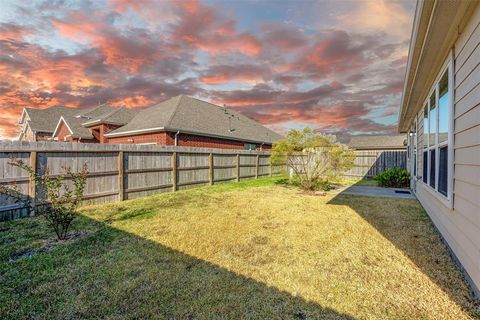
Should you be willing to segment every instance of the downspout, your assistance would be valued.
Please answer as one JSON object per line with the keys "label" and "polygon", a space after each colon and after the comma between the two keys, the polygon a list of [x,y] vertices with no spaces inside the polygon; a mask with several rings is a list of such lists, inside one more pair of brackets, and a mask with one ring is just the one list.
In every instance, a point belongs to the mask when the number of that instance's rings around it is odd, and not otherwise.
{"label": "downspout", "polygon": [[180,131],[177,131],[175,134],[174,138],[175,142],[175,146],[178,146],[178,136],[180,133]]}

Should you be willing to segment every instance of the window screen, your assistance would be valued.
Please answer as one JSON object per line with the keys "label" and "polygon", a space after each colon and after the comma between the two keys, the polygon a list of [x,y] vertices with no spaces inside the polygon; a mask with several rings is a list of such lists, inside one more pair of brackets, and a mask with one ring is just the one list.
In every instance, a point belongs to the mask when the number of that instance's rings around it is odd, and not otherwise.
{"label": "window screen", "polygon": [[439,149],[439,156],[438,187],[438,191],[444,195],[447,196],[448,192],[448,146],[446,146]]}
{"label": "window screen", "polygon": [[429,183],[434,189],[435,187],[435,169],[436,151],[437,150],[433,149],[431,150],[430,151],[430,178]]}
{"label": "window screen", "polygon": [[423,182],[426,183],[427,183],[428,161],[428,151],[424,151],[423,154]]}

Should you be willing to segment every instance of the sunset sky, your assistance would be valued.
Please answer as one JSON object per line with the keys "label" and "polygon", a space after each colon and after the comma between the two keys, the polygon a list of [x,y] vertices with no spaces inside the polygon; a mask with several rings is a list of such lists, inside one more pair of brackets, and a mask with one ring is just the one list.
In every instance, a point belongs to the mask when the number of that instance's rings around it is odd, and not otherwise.
{"label": "sunset sky", "polygon": [[258,0],[224,1],[211,0],[195,1],[134,1],[120,0],[98,1],[10,1],[0,0],[0,137],[11,138],[17,135],[16,123],[23,107],[43,108],[57,104],[82,108],[89,108],[105,102],[115,105],[142,108],[183,93],[230,107],[282,133],[289,129],[307,126],[343,137],[352,134],[395,132],[415,4],[411,1],[278,1]]}

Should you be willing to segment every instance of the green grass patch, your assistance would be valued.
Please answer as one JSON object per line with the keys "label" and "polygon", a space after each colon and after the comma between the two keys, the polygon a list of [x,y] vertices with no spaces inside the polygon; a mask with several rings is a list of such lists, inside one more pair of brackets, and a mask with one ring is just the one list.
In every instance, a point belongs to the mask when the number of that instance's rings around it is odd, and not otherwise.
{"label": "green grass patch", "polygon": [[74,239],[58,243],[42,217],[28,218],[0,224],[0,319],[33,318],[145,318],[178,319],[468,319],[476,317],[473,297],[424,211],[416,200],[382,199],[341,195],[317,196],[278,184],[281,177],[220,184],[213,186],[162,194],[121,202],[81,208],[82,216],[73,224]]}

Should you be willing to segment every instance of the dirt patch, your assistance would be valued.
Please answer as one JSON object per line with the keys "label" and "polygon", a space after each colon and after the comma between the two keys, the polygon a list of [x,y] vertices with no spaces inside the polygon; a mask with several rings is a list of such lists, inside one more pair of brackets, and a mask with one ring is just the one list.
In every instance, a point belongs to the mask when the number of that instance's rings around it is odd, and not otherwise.
{"label": "dirt patch", "polygon": [[13,262],[23,259],[30,258],[40,253],[48,252],[59,245],[63,245],[72,243],[80,240],[90,236],[93,232],[82,231],[74,232],[69,235],[67,239],[63,240],[53,239],[47,239],[41,240],[36,244],[39,244],[39,248],[29,248],[25,249],[15,252],[9,256],[8,261]]}
{"label": "dirt patch", "polygon": [[37,252],[37,250],[35,249],[27,249],[23,250],[16,252],[9,256],[8,260],[10,261],[8,262],[13,262],[21,259],[30,258],[34,256]]}

